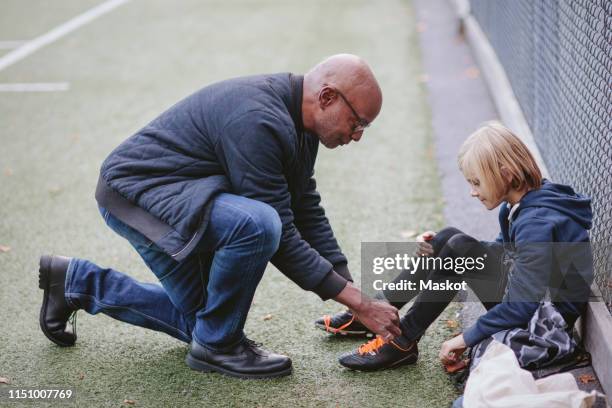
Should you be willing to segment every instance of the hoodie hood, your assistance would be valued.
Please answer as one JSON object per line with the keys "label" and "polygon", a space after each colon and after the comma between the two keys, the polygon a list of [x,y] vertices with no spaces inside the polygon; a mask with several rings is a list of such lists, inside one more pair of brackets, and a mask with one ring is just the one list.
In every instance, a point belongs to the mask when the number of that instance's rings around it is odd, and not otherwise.
{"label": "hoodie hood", "polygon": [[556,184],[544,179],[541,188],[537,190],[530,191],[522,198],[517,212],[532,207],[548,208],[559,212],[572,219],[581,226],[586,229],[590,229],[592,225],[592,217],[591,202],[590,198],[577,193],[569,186],[560,184]]}

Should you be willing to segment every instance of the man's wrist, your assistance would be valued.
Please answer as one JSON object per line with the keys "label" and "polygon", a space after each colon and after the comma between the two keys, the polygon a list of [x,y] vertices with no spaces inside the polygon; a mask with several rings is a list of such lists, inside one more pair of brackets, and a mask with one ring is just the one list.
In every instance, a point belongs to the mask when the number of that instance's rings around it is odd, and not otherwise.
{"label": "man's wrist", "polygon": [[372,301],[367,296],[362,293],[360,289],[353,285],[353,283],[349,281],[342,291],[334,299],[334,300],[346,306],[353,311],[358,313],[365,308],[367,304]]}

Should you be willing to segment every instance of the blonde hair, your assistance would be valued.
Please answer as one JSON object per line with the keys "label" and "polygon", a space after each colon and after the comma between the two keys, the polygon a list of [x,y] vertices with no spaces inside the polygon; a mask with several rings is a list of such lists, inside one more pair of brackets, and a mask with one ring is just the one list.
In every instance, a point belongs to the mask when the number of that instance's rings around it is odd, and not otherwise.
{"label": "blonde hair", "polygon": [[[530,189],[537,189],[541,187],[542,174],[533,156],[525,144],[510,130],[498,122],[492,121],[484,124],[467,138],[461,147],[458,156],[458,162],[459,168],[467,178],[477,177],[497,198],[501,198],[510,188],[520,190],[526,187]],[[510,185],[502,174],[502,167],[506,169],[511,176]]]}

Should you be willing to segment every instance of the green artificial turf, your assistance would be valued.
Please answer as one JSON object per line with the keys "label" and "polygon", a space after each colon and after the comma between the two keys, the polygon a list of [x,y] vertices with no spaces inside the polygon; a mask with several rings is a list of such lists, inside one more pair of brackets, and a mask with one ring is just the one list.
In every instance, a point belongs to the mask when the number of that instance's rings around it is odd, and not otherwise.
{"label": "green artificial turf", "polygon": [[[360,142],[332,151],[321,148],[315,173],[326,211],[354,275],[359,278],[361,241],[401,241],[407,232],[442,226],[442,202],[432,143],[429,113],[424,91],[413,11],[406,1],[199,1],[134,0],[0,72],[0,82],[69,82],[70,91],[50,93],[0,93],[0,244],[11,249],[0,254],[0,375],[16,387],[70,386],[76,390],[76,406],[118,407],[128,399],[143,407],[196,406],[370,406],[447,407],[457,394],[437,359],[439,344],[452,333],[442,321],[434,324],[420,345],[421,357],[417,365],[369,375],[347,371],[337,364],[338,355],[359,345],[360,341],[335,339],[312,327],[315,317],[340,310],[339,305],[303,291],[270,266],[258,290],[246,327],[247,335],[273,350],[293,357],[294,375],[277,380],[247,381],[191,371],[183,364],[187,346],[165,335],[127,325],[102,315],[79,314],[77,346],[65,350],[52,345],[41,333],[37,323],[41,292],[37,287],[37,264],[40,253],[54,253],[80,257],[126,272],[142,281],[156,281],[129,245],[104,225],[93,197],[99,166],[108,153],[121,141],[180,98],[209,83],[232,76],[285,71],[301,73],[327,55],[342,52],[358,53],[371,63],[385,95],[382,113]],[[0,33],[7,39],[26,39],[39,35],[97,3],[58,0],[56,8],[10,0],[3,8]],[[0,406],[47,406],[43,403],[8,403],[0,400]]]}

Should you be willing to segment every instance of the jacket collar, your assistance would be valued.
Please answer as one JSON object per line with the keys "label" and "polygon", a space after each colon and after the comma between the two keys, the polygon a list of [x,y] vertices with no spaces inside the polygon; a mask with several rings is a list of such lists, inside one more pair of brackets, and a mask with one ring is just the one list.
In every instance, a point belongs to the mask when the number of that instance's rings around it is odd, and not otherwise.
{"label": "jacket collar", "polygon": [[303,133],[302,107],[303,89],[303,76],[299,75],[290,74],[291,94],[291,102],[289,108],[290,113],[294,123],[298,137]]}

